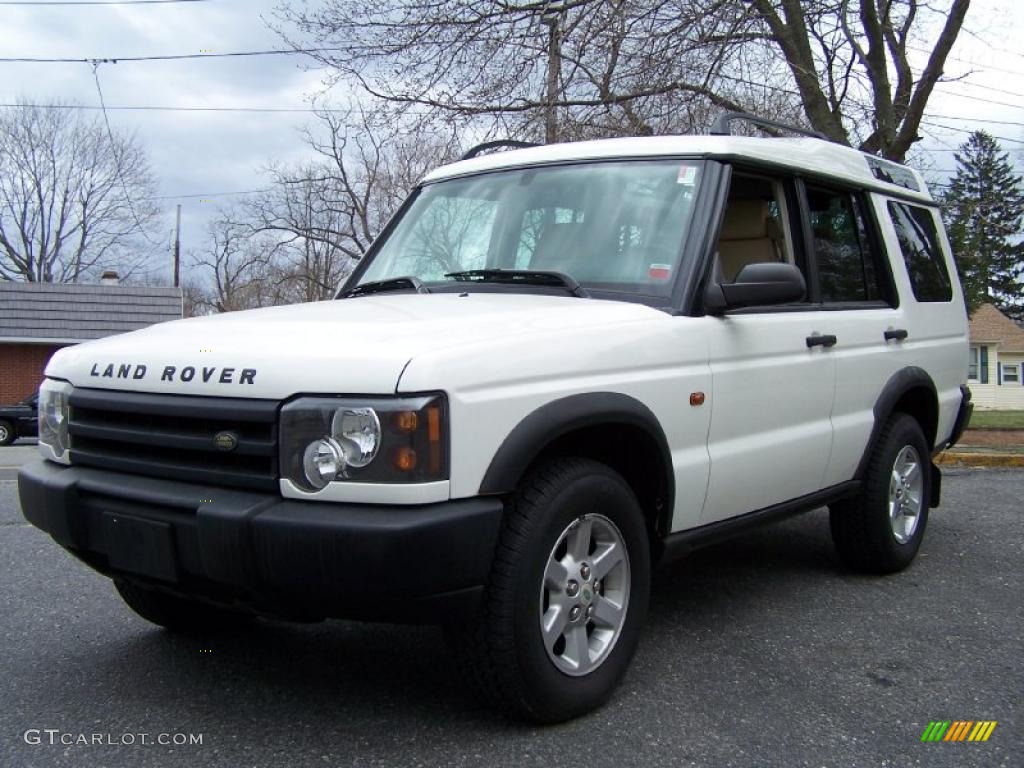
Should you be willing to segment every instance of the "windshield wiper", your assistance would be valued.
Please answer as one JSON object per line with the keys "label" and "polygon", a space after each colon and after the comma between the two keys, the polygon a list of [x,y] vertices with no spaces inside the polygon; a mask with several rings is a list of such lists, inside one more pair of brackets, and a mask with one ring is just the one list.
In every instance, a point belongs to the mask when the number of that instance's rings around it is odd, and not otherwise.
{"label": "windshield wiper", "polygon": [[446,273],[445,277],[468,282],[488,282],[510,284],[522,284],[561,287],[568,291],[571,295],[582,298],[589,298],[589,293],[574,279],[569,275],[556,271],[500,269],[494,268],[469,270]]}
{"label": "windshield wiper", "polygon": [[429,289],[417,278],[413,276],[402,276],[388,279],[363,283],[342,293],[339,298],[346,298],[393,291],[405,291],[412,290],[418,293],[430,293]]}

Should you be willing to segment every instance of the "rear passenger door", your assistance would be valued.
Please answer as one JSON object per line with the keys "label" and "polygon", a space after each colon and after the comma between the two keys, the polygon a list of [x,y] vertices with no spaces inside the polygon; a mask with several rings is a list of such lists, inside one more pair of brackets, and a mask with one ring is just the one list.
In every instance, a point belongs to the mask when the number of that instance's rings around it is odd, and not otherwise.
{"label": "rear passenger door", "polygon": [[824,332],[836,337],[836,342],[830,351],[836,366],[835,394],[831,415],[833,443],[823,485],[829,487],[853,478],[874,424],[874,406],[886,381],[908,362],[904,334],[908,332],[878,227],[866,194],[861,191],[807,181],[802,186],[801,204],[812,272],[815,276]]}
{"label": "rear passenger door", "polygon": [[892,257],[897,286],[901,295],[902,326],[908,330],[908,336],[899,346],[905,363],[924,369],[936,385],[939,407],[936,440],[941,441],[949,436],[961,401],[960,386],[966,382],[966,360],[968,356],[967,316],[961,291],[955,278],[956,270],[936,205],[906,200],[888,199],[878,196],[875,201],[876,215],[883,224],[882,233]]}

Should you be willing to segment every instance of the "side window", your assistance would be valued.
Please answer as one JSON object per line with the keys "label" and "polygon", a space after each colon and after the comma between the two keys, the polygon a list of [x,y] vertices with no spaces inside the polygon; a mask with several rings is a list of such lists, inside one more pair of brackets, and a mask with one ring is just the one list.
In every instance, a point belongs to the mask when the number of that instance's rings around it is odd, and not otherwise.
{"label": "side window", "polygon": [[724,282],[733,282],[742,268],[750,264],[769,262],[795,263],[784,187],[782,182],[759,176],[734,173],[731,183],[718,241],[718,269]]}
{"label": "side window", "polygon": [[821,298],[824,303],[872,302],[885,300],[881,270],[868,238],[864,217],[858,197],[848,192],[807,185],[808,212],[812,234],[812,253],[817,269]]}
{"label": "side window", "polygon": [[932,212],[924,207],[889,201],[888,208],[897,236],[915,299],[920,302],[948,302],[952,300],[952,286],[943,256]]}

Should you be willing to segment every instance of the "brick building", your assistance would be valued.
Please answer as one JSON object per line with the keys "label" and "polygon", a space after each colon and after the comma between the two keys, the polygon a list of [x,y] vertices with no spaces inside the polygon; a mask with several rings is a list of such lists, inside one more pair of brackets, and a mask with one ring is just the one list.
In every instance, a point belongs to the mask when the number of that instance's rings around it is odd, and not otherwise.
{"label": "brick building", "polygon": [[32,393],[39,385],[47,362],[57,349],[89,340],[133,330],[182,317],[182,295],[180,289],[115,285],[56,284],[0,282],[0,404],[17,402]]}

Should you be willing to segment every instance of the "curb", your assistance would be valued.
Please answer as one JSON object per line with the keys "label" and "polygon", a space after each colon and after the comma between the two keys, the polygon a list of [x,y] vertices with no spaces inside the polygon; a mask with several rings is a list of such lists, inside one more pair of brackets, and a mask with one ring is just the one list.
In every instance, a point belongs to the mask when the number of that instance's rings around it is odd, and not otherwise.
{"label": "curb", "polygon": [[947,451],[936,456],[934,461],[938,466],[955,467],[1019,468],[1024,468],[1024,454],[990,453],[979,452],[975,453]]}

